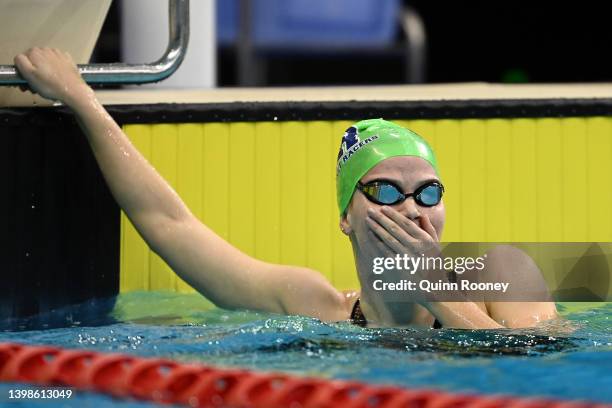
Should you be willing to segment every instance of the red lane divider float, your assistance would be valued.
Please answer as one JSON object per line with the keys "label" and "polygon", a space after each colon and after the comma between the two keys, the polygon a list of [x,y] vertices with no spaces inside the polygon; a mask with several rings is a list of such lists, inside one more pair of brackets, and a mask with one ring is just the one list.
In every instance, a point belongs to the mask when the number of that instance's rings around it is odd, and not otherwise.
{"label": "red lane divider float", "polygon": [[222,369],[155,358],[142,358],[128,355],[99,353],[85,350],[68,350],[45,346],[36,347],[9,343],[0,343],[0,382],[24,382],[47,386],[68,386],[78,389],[106,393],[118,397],[129,397],[163,403],[183,404],[193,407],[271,408],[281,407],[302,408],[425,408],[612,408],[612,405],[552,400],[455,394],[430,390],[413,390],[396,387],[368,385],[356,382],[294,377],[283,374],[260,373],[236,369]]}

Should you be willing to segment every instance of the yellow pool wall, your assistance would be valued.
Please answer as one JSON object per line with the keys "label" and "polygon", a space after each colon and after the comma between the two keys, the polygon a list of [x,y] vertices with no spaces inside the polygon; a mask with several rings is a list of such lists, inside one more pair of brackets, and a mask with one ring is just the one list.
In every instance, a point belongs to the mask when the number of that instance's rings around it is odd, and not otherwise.
{"label": "yellow pool wall", "polygon": [[[269,262],[307,266],[321,272],[339,289],[358,288],[350,241],[339,231],[335,189],[335,164],[340,138],[351,121],[309,121],[273,122],[125,125],[124,130],[133,143],[178,193],[199,219],[242,251]],[[612,118],[606,117],[555,118],[402,120],[394,121],[415,131],[428,141],[436,153],[445,189],[446,225],[441,240],[467,242],[612,242]],[[120,291],[155,290],[194,291],[148,248],[122,212],[121,224]]]}

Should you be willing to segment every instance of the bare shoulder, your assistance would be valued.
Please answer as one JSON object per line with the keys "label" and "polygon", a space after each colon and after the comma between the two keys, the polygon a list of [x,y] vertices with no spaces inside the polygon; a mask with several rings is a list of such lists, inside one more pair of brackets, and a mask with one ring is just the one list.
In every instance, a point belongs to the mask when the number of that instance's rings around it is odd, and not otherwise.
{"label": "bare shoulder", "polygon": [[486,306],[489,316],[507,328],[533,327],[544,321],[558,318],[555,302],[551,301],[546,283],[539,268],[533,259],[525,252],[519,248],[511,245],[499,245],[487,252],[486,273],[484,280],[498,282],[508,282],[510,286],[508,290],[508,301],[486,302]]}
{"label": "bare shoulder", "polygon": [[278,283],[279,294],[284,312],[288,314],[302,315],[317,318],[323,321],[339,321],[348,319],[350,311],[347,307],[347,302],[345,294],[334,287],[331,283],[321,272],[305,267],[282,265],[271,265],[273,280]]}
{"label": "bare shoulder", "polygon": [[352,289],[350,290],[345,290],[341,291],[344,301],[344,305],[345,309],[348,314],[348,318],[350,318],[353,308],[360,296],[360,292],[361,291]]}
{"label": "bare shoulder", "polygon": [[554,302],[489,302],[487,305],[488,312],[492,319],[504,326],[510,328],[520,328],[533,327],[545,322],[559,317]]}

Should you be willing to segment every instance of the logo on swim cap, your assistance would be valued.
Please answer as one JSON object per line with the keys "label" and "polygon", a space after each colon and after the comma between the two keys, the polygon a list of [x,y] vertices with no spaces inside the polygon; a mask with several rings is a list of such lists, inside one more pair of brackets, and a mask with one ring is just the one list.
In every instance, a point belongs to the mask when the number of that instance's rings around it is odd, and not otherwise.
{"label": "logo on swim cap", "polygon": [[374,140],[378,138],[378,135],[374,135],[362,141],[360,139],[358,129],[354,126],[350,126],[352,127],[348,128],[342,138],[341,144],[337,159],[337,172],[339,172],[343,164],[356,152],[362,147]]}
{"label": "logo on swim cap", "polygon": [[352,126],[353,127],[348,128],[342,137],[341,144],[337,159],[339,160],[343,154],[346,154],[347,150],[359,141],[359,133],[356,127]]}

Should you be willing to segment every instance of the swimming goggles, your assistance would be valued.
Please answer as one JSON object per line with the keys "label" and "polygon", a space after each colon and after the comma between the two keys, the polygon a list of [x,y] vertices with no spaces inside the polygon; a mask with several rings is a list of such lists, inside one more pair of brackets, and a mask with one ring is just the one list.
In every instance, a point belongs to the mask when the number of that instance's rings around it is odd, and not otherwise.
{"label": "swimming goggles", "polygon": [[442,183],[434,181],[426,183],[417,188],[413,193],[403,193],[399,187],[391,181],[383,180],[375,180],[364,184],[358,181],[357,187],[365,196],[369,200],[374,203],[381,205],[393,205],[401,203],[410,197],[414,197],[415,202],[419,205],[425,207],[431,207],[436,205],[441,201],[444,190]]}

